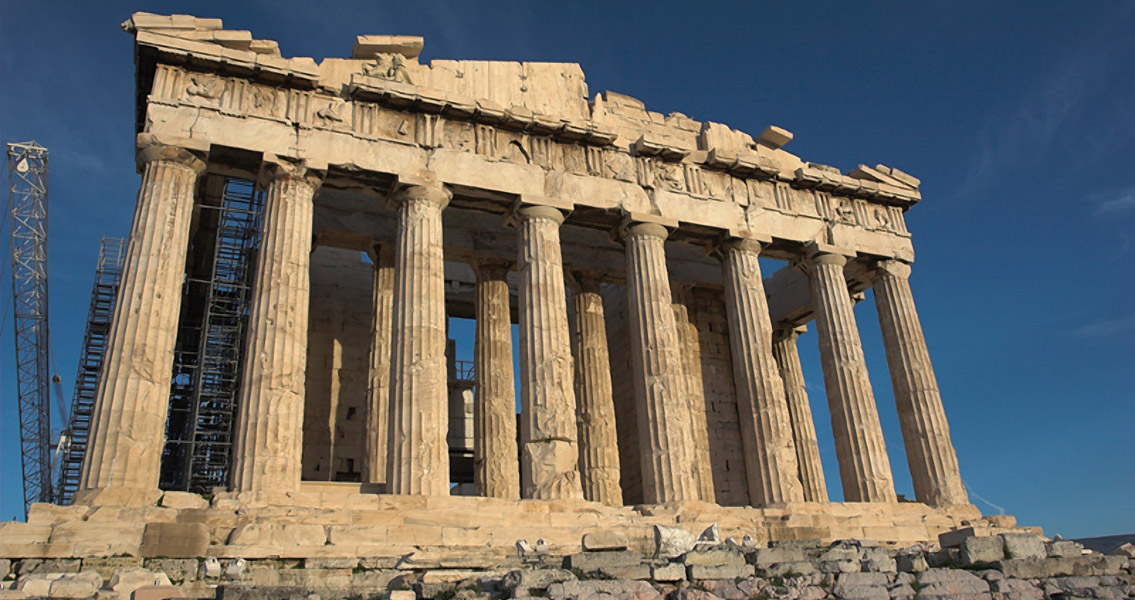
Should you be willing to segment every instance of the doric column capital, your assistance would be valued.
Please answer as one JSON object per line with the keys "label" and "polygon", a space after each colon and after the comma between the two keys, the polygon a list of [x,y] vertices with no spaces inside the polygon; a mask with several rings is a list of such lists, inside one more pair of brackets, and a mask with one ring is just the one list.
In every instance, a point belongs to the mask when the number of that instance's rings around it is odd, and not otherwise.
{"label": "doric column capital", "polygon": [[525,219],[544,219],[554,221],[557,225],[563,223],[566,217],[565,213],[560,209],[556,207],[544,205],[521,205],[516,209],[516,214]]}
{"label": "doric column capital", "polygon": [[603,273],[595,271],[583,270],[574,270],[567,274],[566,279],[573,292],[599,293],[604,279]]}
{"label": "doric column capital", "polygon": [[745,238],[725,237],[719,242],[719,246],[723,254],[729,252],[751,252],[759,255],[768,243],[755,239]]}
{"label": "doric column capital", "polygon": [[515,266],[515,262],[509,260],[497,258],[486,258],[482,259],[478,259],[470,264],[477,277],[490,280],[498,280],[505,279],[509,271]]}
{"label": "doric column capital", "polygon": [[140,171],[149,163],[159,161],[177,164],[193,170],[198,176],[205,171],[208,155],[206,151],[192,150],[182,146],[168,144],[160,142],[153,136],[146,134],[138,134],[137,141],[136,162]]}
{"label": "doric column capital", "polygon": [[386,241],[372,240],[367,247],[366,252],[376,270],[381,266],[392,266],[393,264],[395,249],[394,242],[389,240]]}
{"label": "doric column capital", "polygon": [[834,265],[842,267],[846,265],[849,259],[854,257],[854,251],[844,248],[817,242],[812,242],[805,247],[804,259],[801,264],[806,270],[810,270],[811,266],[816,265]]}
{"label": "doric column capital", "polygon": [[610,234],[613,241],[624,243],[632,237],[646,236],[659,238],[663,240],[667,239],[671,231],[677,229],[679,224],[677,220],[646,213],[627,212],[618,227]]}
{"label": "doric column capital", "polygon": [[722,234],[720,238],[709,248],[710,253],[723,258],[730,252],[750,252],[758,255],[772,242],[771,237],[745,232],[731,230]]}
{"label": "doric column capital", "polygon": [[322,182],[324,171],[309,165],[303,160],[273,155],[269,155],[264,158],[261,171],[261,183],[269,186],[272,182],[287,180],[301,182],[309,186],[314,190],[318,190]]}
{"label": "doric column capital", "polygon": [[891,259],[876,262],[870,272],[872,279],[877,281],[880,277],[890,276],[905,279],[909,278],[911,271],[911,265],[902,261]]}
{"label": "doric column capital", "polygon": [[631,221],[623,225],[620,229],[621,237],[625,240],[634,237],[646,236],[647,237],[656,237],[665,240],[669,234],[669,230],[665,227],[657,223],[645,222],[635,222]]}
{"label": "doric column capital", "polygon": [[801,335],[807,331],[807,327],[804,325],[781,324],[774,327],[773,337],[774,341],[785,340],[794,342]]}
{"label": "doric column capital", "polygon": [[427,204],[443,209],[447,206],[452,198],[452,191],[442,183],[431,183],[427,184],[412,184],[399,187],[390,198],[397,207],[405,204]]}

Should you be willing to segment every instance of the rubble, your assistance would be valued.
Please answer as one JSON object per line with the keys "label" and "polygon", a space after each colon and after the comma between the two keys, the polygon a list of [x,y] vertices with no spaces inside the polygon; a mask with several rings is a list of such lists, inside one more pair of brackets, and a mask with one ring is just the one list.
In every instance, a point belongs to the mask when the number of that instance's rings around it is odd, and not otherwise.
{"label": "rubble", "polygon": [[[1128,598],[1135,595],[1135,565],[1129,557],[1082,553],[1078,544],[1020,532],[962,538],[958,548],[941,549],[923,546],[896,547],[867,540],[756,542],[746,549],[732,541],[704,541],[676,556],[650,555],[631,549],[634,532],[597,531],[585,534],[579,544],[545,556],[541,561],[522,564],[510,554],[454,550],[447,553],[419,553],[398,557],[313,557],[305,560],[245,559],[94,558],[79,560],[23,558],[0,565],[11,577],[0,591],[0,598],[91,598],[164,598],[168,597],[231,598],[349,597],[407,599],[476,600],[543,597],[555,600],[611,599],[628,600],[750,600],[756,598],[872,600],[980,598],[1012,600],[1040,600],[1044,598]],[[685,542],[697,541],[691,533]]]}

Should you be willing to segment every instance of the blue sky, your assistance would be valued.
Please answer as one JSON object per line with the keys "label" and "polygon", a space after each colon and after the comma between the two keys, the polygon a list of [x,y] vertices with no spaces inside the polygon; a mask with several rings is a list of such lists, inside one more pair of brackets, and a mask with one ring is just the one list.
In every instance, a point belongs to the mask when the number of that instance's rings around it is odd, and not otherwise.
{"label": "blue sky", "polygon": [[[580,62],[593,94],[609,89],[643,99],[651,110],[722,122],[754,134],[773,123],[796,133],[787,149],[808,160],[850,169],[859,163],[896,165],[922,179],[923,202],[906,215],[917,253],[912,282],[971,499],[988,514],[1002,507],[1021,522],[1069,537],[1135,532],[1135,301],[1135,109],[1135,4],[1094,2],[789,3],[431,2],[12,2],[0,2],[0,138],[5,142],[35,139],[51,150],[51,310],[55,363],[70,396],[100,236],[127,234],[139,180],[133,167],[133,41],[117,27],[134,10],[222,17],[228,29],[250,29],[257,38],[276,39],[287,56],[347,56],[357,33],[425,35],[424,60],[439,58]],[[0,481],[0,519],[21,511],[9,272],[5,266],[0,308]],[[874,308],[871,297],[856,309],[899,491],[912,495]],[[799,340],[830,490],[838,498],[838,475],[813,332]]]}

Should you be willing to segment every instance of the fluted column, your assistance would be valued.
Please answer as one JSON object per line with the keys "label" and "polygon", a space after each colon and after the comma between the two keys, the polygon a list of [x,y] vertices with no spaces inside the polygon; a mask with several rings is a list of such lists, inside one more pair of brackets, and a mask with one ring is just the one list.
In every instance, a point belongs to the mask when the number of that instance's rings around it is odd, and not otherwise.
{"label": "fluted column", "polygon": [[252,292],[245,367],[242,379],[231,486],[240,491],[288,492],[297,490],[301,479],[302,440],[310,289],[310,255],[312,248],[313,198],[320,184],[317,174],[301,165],[281,161],[264,166],[268,180],[257,269]]}
{"label": "fluted column", "polygon": [[474,357],[476,392],[474,407],[474,487],[477,495],[510,499],[520,499],[520,492],[512,345],[510,300],[507,276],[509,266],[504,263],[484,262],[475,266],[476,278],[476,300],[475,309],[476,323]]}
{"label": "fluted column", "polygon": [[518,268],[521,276],[520,291],[520,327],[522,482],[523,497],[536,499],[581,498],[582,494],[578,465],[576,402],[573,386],[573,370],[566,310],[566,298],[559,231],[564,216],[558,209],[545,206],[526,206],[518,211],[520,240]]}
{"label": "fluted column", "polygon": [[698,353],[697,330],[689,323],[689,310],[683,300],[688,294],[688,286],[672,285],[672,306],[682,359],[685,386],[682,394],[685,398],[690,419],[695,458],[692,467],[697,484],[699,499],[711,503],[716,501],[709,445],[706,399],[702,384]]}
{"label": "fluted column", "polygon": [[575,362],[575,386],[578,403],[579,466],[584,498],[612,506],[622,506],[623,500],[621,487],[617,435],[604,310],[600,290],[600,282],[597,278],[581,275],[577,277],[578,287],[573,290]]}
{"label": "fluted column", "polygon": [[843,269],[847,259],[841,254],[812,249],[808,263],[811,292],[816,318],[817,334],[845,502],[892,502],[896,500],[892,476],[876,405],[868,375],[864,354]]}
{"label": "fluted column", "polygon": [[688,405],[684,397],[685,384],[678,334],[675,325],[663,242],[669,233],[663,226],[652,223],[631,224],[625,231],[629,314],[631,321],[633,367],[638,407],[639,433],[644,499],[648,504],[699,499],[699,491],[692,467],[696,458]]}
{"label": "fluted column", "polygon": [[390,382],[390,371],[395,260],[395,249],[392,243],[384,243],[377,246],[371,257],[374,269],[373,276],[372,298],[374,317],[370,351],[370,364],[368,382],[366,424],[364,446],[364,481],[368,483],[385,483],[387,468],[387,448],[389,424]]}
{"label": "fluted column", "polygon": [[934,506],[968,503],[968,498],[961,480],[956,454],[950,438],[948,423],[909,283],[910,266],[899,261],[889,260],[879,262],[874,272],[874,292],[894,394],[916,498],[921,502]]}
{"label": "fluted column", "polygon": [[802,484],[804,499],[811,502],[829,502],[821,463],[815,427],[809,402],[797,347],[797,339],[805,327],[790,328],[778,328],[773,335],[773,354],[777,362],[781,379],[783,383],[792,427],[797,459],[799,478]]}
{"label": "fluted column", "polygon": [[81,490],[114,487],[157,490],[165,433],[173,362],[196,181],[206,165],[197,155],[180,148],[153,144],[139,150],[137,157],[142,177],[116,305],[90,431],[90,441],[83,467]]}
{"label": "fluted column", "polygon": [[397,233],[392,324],[391,393],[389,421],[387,491],[393,494],[449,495],[449,457],[446,437],[448,429],[448,377],[446,357],[446,325],[442,223],[442,212],[451,198],[451,192],[441,184],[407,186],[397,191],[393,199],[399,206],[399,224]]}
{"label": "fluted column", "polygon": [[754,240],[733,240],[725,243],[722,249],[726,308],[734,376],[750,500],[753,507],[803,500],[790,419],[784,389],[772,351],[772,327],[758,260],[762,245]]}

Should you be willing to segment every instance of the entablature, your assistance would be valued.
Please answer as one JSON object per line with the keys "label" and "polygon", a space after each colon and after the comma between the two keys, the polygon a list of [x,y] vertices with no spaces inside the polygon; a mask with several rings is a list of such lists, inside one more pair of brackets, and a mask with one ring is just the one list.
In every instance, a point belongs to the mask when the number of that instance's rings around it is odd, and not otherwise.
{"label": "entablature", "polygon": [[[634,212],[658,214],[681,222],[673,239],[704,245],[725,234],[738,233],[773,239],[768,254],[790,260],[809,241],[832,243],[866,255],[913,260],[913,251],[903,212],[919,200],[918,180],[895,169],[861,165],[846,175],[831,167],[804,162],[779,148],[792,137],[782,130],[757,139],[715,123],[699,123],[675,112],[665,117],[644,110],[636,100],[611,92],[596,97],[584,113],[569,100],[563,115],[548,114],[517,103],[504,106],[489,98],[412,83],[417,80],[450,81],[409,57],[390,62],[380,54],[374,59],[328,59],[318,66],[312,59],[282,59],[276,54],[226,46],[217,40],[187,39],[185,35],[218,38],[217,30],[162,29],[137,24],[132,25],[139,55],[139,85],[151,84],[139,101],[145,103],[140,129],[150,135],[301,158],[382,182],[429,170],[461,196],[487,203],[489,211],[504,210],[520,196],[543,196],[574,204],[577,223],[606,228],[615,213]],[[499,64],[470,61],[435,61],[434,70],[459,78],[464,68]],[[562,69],[570,89],[586,88],[577,65]],[[499,63],[520,72],[524,74],[523,63]]]}

